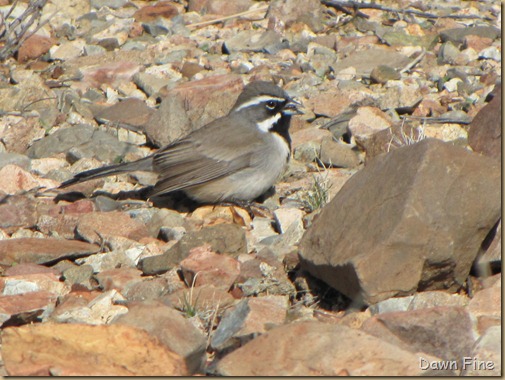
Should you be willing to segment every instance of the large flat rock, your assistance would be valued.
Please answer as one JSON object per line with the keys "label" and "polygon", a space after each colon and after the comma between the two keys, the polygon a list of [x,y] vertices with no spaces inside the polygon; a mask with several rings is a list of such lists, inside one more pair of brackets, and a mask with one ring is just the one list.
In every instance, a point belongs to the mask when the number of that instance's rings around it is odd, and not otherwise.
{"label": "large flat rock", "polygon": [[[285,325],[275,329],[255,339],[223,358],[217,365],[217,374],[224,376],[370,376],[417,376],[422,375],[424,371],[419,368],[419,354],[414,354],[367,334],[345,326],[312,321],[307,321]],[[430,360],[434,358],[429,355],[422,355]]]}

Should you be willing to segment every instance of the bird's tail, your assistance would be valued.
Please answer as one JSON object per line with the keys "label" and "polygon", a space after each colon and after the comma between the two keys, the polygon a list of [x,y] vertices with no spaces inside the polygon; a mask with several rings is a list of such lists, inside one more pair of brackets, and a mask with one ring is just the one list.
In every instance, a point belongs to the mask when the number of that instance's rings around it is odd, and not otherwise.
{"label": "bird's tail", "polygon": [[82,172],[77,174],[72,178],[62,183],[58,188],[64,188],[72,185],[78,183],[109,176],[114,175],[136,171],[152,171],[152,158],[153,157],[149,156],[142,159],[133,162],[114,165],[94,169]]}

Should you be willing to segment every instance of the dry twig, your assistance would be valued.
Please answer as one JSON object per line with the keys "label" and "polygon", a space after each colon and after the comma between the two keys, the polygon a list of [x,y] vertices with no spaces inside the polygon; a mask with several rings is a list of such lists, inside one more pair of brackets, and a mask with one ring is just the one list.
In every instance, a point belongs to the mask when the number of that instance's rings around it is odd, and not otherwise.
{"label": "dry twig", "polygon": [[[348,14],[355,14],[363,17],[362,13],[357,10],[362,9],[373,9],[402,14],[409,14],[420,17],[427,18],[436,18],[471,19],[478,19],[492,21],[492,19],[488,17],[479,15],[472,15],[454,14],[440,15],[421,11],[413,9],[402,9],[389,7],[375,3],[363,3],[354,1],[334,0],[321,0],[321,3],[327,6],[333,7]],[[349,11],[344,8],[354,8],[354,12]]]}
{"label": "dry twig", "polygon": [[212,20],[186,25],[187,28],[195,28],[205,26],[224,21],[235,18],[262,11],[266,11],[268,10],[268,6],[264,6],[259,8],[246,11],[231,15],[214,19]]}
{"label": "dry twig", "polygon": [[[8,20],[18,3],[18,0],[15,0],[5,16],[0,12],[0,44],[2,45],[0,49],[0,61],[3,61],[17,52],[17,51],[24,41],[39,30],[43,26],[48,22],[50,18],[41,23],[40,21],[42,9],[46,4],[48,0],[30,0],[30,1],[25,11],[18,17],[8,24]],[[36,26],[33,31],[28,32],[34,23]]]}

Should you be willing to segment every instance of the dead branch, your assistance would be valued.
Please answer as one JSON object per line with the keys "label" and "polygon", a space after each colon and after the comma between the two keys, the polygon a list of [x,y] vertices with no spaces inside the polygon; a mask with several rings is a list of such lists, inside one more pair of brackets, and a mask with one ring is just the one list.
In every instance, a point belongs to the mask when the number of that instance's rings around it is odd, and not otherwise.
{"label": "dead branch", "polygon": [[[361,15],[363,14],[357,10],[362,9],[375,9],[394,13],[405,14],[409,14],[425,18],[436,18],[471,19],[478,19],[492,21],[492,18],[479,15],[458,15],[454,14],[440,15],[421,11],[413,9],[403,9],[393,8],[374,3],[362,3],[353,1],[333,0],[321,0],[322,4],[329,6],[348,14]],[[354,13],[345,9],[345,8],[354,8]]]}
{"label": "dead branch", "polygon": [[[48,20],[42,23],[40,21],[42,10],[48,0],[30,0],[30,1],[26,9],[20,16],[9,23],[8,20],[14,9],[18,4],[18,0],[15,0],[6,15],[0,14],[0,43],[2,43],[0,50],[0,62],[15,54],[24,41],[32,35],[48,22]],[[33,31],[27,33],[34,23],[36,25]]]}
{"label": "dead branch", "polygon": [[266,11],[268,10],[268,6],[263,6],[265,7],[261,7],[254,9],[250,9],[250,10],[231,15],[222,17],[207,21],[191,24],[186,25],[187,28],[195,28],[209,25],[220,22],[239,17],[251,14],[256,12],[260,12]]}

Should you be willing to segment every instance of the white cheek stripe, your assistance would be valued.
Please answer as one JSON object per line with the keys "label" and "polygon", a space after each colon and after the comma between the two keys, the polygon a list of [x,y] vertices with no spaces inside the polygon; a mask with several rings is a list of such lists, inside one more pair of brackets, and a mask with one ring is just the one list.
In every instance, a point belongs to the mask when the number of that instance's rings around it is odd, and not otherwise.
{"label": "white cheek stripe", "polygon": [[263,121],[256,124],[257,128],[262,132],[268,132],[273,125],[281,118],[281,113],[278,113],[273,116]]}
{"label": "white cheek stripe", "polygon": [[235,112],[239,111],[245,108],[255,105],[257,105],[263,102],[270,101],[276,101],[283,102],[287,99],[272,96],[264,95],[260,96],[255,97],[248,101],[242,104],[237,108],[233,111]]}

